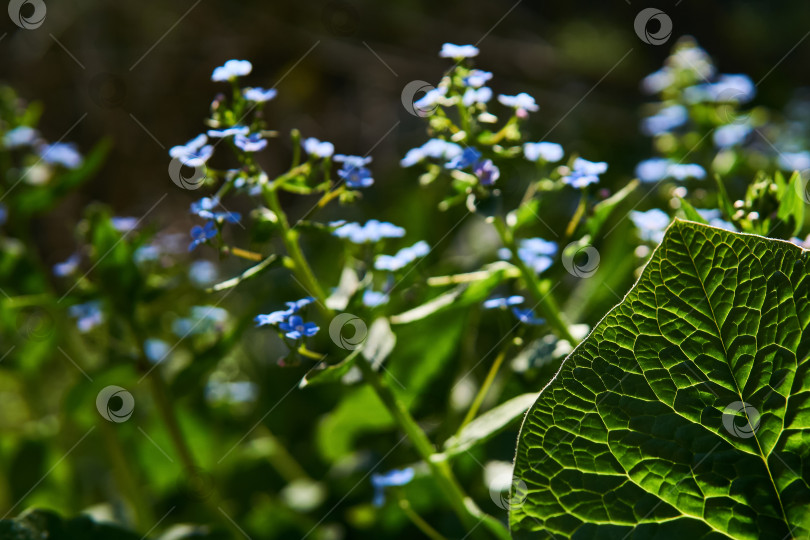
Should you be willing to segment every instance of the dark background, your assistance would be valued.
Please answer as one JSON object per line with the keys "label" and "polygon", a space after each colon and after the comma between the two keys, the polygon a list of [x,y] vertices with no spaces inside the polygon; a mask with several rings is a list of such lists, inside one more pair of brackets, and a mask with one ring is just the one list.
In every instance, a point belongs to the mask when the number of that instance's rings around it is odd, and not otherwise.
{"label": "dark background", "polygon": [[[46,22],[37,30],[21,30],[0,16],[0,81],[12,84],[25,99],[41,101],[46,110],[40,127],[47,139],[58,140],[85,112],[87,116],[65,137],[86,152],[103,137],[110,137],[115,145],[101,173],[41,224],[37,236],[56,261],[70,253],[70,226],[81,216],[81,208],[92,199],[109,203],[118,214],[140,216],[166,192],[170,193],[149,217],[161,227],[185,231],[192,224],[184,209],[202,193],[184,192],[172,184],[167,173],[168,149],[201,132],[211,99],[226,86],[209,81],[212,69],[230,58],[250,59],[255,66],[248,83],[269,87],[277,84],[279,95],[266,109],[270,126],[284,133],[297,126],[305,135],[335,142],[338,152],[364,154],[373,148],[375,178],[387,187],[366,198],[379,215],[394,210],[388,202],[415,192],[415,174],[399,169],[397,162],[407,149],[424,141],[424,122],[406,112],[400,102],[400,90],[413,79],[436,83],[449,63],[436,55],[443,41],[479,44],[478,66],[497,73],[492,85],[496,93],[530,92],[542,107],[529,124],[532,136],[562,143],[591,159],[609,161],[615,186],[625,183],[637,161],[650,155],[650,142],[638,133],[640,78],[658,68],[679,35],[693,34],[726,73],[747,72],[756,83],[766,75],[755,102],[780,108],[807,79],[810,41],[798,42],[807,36],[810,7],[806,2],[672,2],[656,4],[673,19],[673,38],[660,47],[643,43],[633,32],[633,18],[644,5],[635,2],[429,1],[322,1],[270,2],[182,1],[95,2],[79,1],[48,2]],[[283,138],[265,156],[268,170],[283,170],[289,143]]]}

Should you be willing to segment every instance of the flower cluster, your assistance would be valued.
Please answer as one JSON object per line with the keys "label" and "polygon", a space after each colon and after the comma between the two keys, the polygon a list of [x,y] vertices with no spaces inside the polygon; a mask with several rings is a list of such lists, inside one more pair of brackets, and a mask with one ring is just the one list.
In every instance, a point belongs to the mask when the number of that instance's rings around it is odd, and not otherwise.
{"label": "flower cluster", "polygon": [[510,309],[512,313],[517,319],[521,323],[534,326],[544,324],[545,320],[536,316],[532,308],[519,308],[525,301],[524,297],[517,295],[507,297],[494,297],[487,300],[482,304],[485,309]]}
{"label": "flower cluster", "polygon": [[319,331],[319,327],[315,323],[309,322],[305,322],[302,317],[298,314],[304,307],[314,302],[314,298],[310,297],[306,297],[293,302],[286,302],[287,309],[277,311],[267,314],[260,314],[255,317],[256,324],[261,327],[266,325],[275,326],[283,333],[286,338],[297,341],[305,337],[310,337],[315,335]]}

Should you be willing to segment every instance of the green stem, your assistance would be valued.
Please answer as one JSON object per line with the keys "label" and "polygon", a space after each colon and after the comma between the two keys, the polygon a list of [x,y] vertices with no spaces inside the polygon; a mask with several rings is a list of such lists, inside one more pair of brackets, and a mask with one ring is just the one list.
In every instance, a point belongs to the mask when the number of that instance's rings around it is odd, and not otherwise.
{"label": "green stem", "polygon": [[290,227],[287,217],[280,205],[275,185],[269,185],[264,190],[264,196],[270,208],[277,216],[282,232],[282,240],[293,263],[293,271],[309,292],[317,301],[319,307],[326,318],[331,319],[333,315],[330,309],[326,307],[326,296],[320,284],[316,278],[303,253],[298,240],[298,232]]}
{"label": "green stem", "polygon": [[361,355],[356,362],[365,379],[371,386],[388,411],[408,437],[421,457],[427,464],[434,478],[450,503],[454,511],[468,531],[472,531],[482,522],[495,537],[504,540],[510,540],[510,534],[501,522],[481,511],[472,499],[465,494],[454,475],[445,457],[436,453],[434,447],[424,432],[413,419],[405,406],[395,395],[386,382]]}
{"label": "green stem", "polygon": [[122,493],[126,493],[134,512],[136,530],[145,530],[155,523],[155,517],[148,502],[148,500],[141,487],[130,471],[128,458],[110,423],[105,421],[101,425],[101,430],[112,467],[113,476],[120,487]]}
{"label": "green stem", "polygon": [[273,466],[277,471],[287,482],[291,482],[302,479],[311,481],[311,477],[306,472],[297,460],[289,453],[285,447],[266,426],[262,425],[261,429],[264,433],[265,437],[269,439],[271,443],[271,449],[268,459]]}
{"label": "green stem", "polygon": [[550,292],[544,293],[540,288],[535,272],[522,261],[518,255],[518,249],[513,236],[503,219],[499,216],[494,216],[493,222],[505,246],[510,250],[514,264],[518,267],[522,274],[530,293],[538,303],[539,311],[559,337],[568,341],[573,345],[577,343],[566,323],[563,319],[559,309],[553,297]]}
{"label": "green stem", "polygon": [[492,365],[482,385],[474,399],[457,432],[460,433],[466,425],[470,423],[476,416],[486,395],[491,387],[495,379],[497,374],[505,359],[509,348],[508,344],[498,355]]}
{"label": "green stem", "polygon": [[442,535],[413,510],[409,501],[400,495],[398,495],[398,502],[400,507],[413,524],[425,535],[432,540],[448,540]]}

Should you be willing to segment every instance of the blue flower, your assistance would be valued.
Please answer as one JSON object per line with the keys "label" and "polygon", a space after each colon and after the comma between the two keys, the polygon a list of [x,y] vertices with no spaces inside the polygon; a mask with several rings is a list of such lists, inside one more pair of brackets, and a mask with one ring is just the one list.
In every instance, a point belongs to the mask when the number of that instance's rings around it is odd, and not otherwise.
{"label": "blue flower", "polygon": [[192,238],[192,241],[189,246],[188,250],[193,251],[198,246],[205,243],[208,240],[217,236],[217,229],[213,221],[207,221],[203,227],[198,226],[194,226],[191,230],[190,234]]}
{"label": "blue flower", "polygon": [[784,152],[779,154],[779,165],[781,169],[791,171],[801,171],[810,168],[810,152],[803,151],[801,152]]}
{"label": "blue flower", "polygon": [[373,308],[386,303],[389,301],[388,295],[382,292],[375,291],[368,289],[364,291],[362,298],[362,303],[368,307]]}
{"label": "blue flower", "polygon": [[599,181],[599,175],[605,172],[609,166],[604,162],[593,162],[580,158],[576,158],[574,162],[574,168],[570,175],[562,178],[563,183],[568,184],[576,188],[582,188]]}
{"label": "blue flower", "polygon": [[410,467],[400,470],[393,470],[383,474],[372,474],[371,478],[371,482],[374,489],[374,493],[373,504],[378,507],[382,506],[385,501],[385,495],[384,488],[394,486],[402,486],[408,484],[414,477],[414,469]]}
{"label": "blue flower", "polygon": [[491,72],[489,72],[477,69],[470,70],[469,76],[464,77],[463,84],[468,87],[475,88],[479,88],[485,85],[488,81],[492,79],[493,75]]}
{"label": "blue flower", "polygon": [[341,224],[333,231],[333,235],[339,238],[343,238],[357,244],[377,242],[384,238],[397,238],[405,235],[404,229],[387,222],[382,222],[375,220],[369,220],[365,225],[361,225],[356,222]]}
{"label": "blue flower", "polygon": [[111,217],[111,224],[118,232],[127,233],[133,230],[137,227],[139,221],[138,218],[132,217]]}
{"label": "blue flower", "polygon": [[60,263],[55,264],[53,267],[53,274],[59,277],[65,277],[74,274],[78,268],[81,258],[79,253],[73,253],[68,259]]}
{"label": "blue flower", "polygon": [[742,143],[747,136],[752,131],[751,127],[745,124],[729,124],[716,129],[713,135],[713,141],[716,147],[721,148],[727,148]]}
{"label": "blue flower", "polygon": [[540,142],[536,143],[525,143],[523,147],[523,153],[525,158],[530,161],[538,161],[542,159],[544,162],[553,163],[558,161],[563,158],[564,152],[563,148],[560,144],[549,142]]}
{"label": "blue flower", "polygon": [[190,266],[188,272],[189,278],[193,284],[199,287],[207,286],[213,283],[217,279],[218,273],[217,266],[209,260],[196,260]]}
{"label": "blue flower", "polygon": [[734,232],[738,231],[733,224],[722,219],[722,212],[718,209],[696,209],[699,214],[712,226]]}
{"label": "blue flower", "polygon": [[403,268],[420,257],[427,255],[430,251],[429,245],[424,241],[419,241],[413,245],[402,249],[393,256],[385,255],[378,256],[375,261],[374,267],[379,270],[396,271]]}
{"label": "blue flower", "polygon": [[215,129],[208,130],[207,135],[213,138],[223,138],[231,136],[240,135],[244,136],[248,134],[250,130],[248,126],[234,126],[221,130],[213,130]]}
{"label": "blue flower", "polygon": [[660,92],[671,85],[674,81],[675,78],[668,68],[663,68],[646,76],[642,81],[642,89],[649,94],[655,94]]}
{"label": "blue flower", "polygon": [[428,157],[437,159],[450,160],[462,154],[463,150],[461,146],[455,143],[435,138],[429,140],[419,147],[409,150],[406,155],[400,162],[401,167],[409,167],[419,162]]}
{"label": "blue flower", "polygon": [[237,212],[217,212],[211,211],[219,204],[219,200],[215,198],[204,197],[197,201],[193,202],[190,208],[192,213],[206,220],[212,220],[220,222],[238,223],[241,219],[241,214]]}
{"label": "blue flower", "polygon": [[266,90],[260,87],[250,87],[243,89],[243,95],[246,100],[258,103],[263,103],[272,100],[277,94],[277,89],[268,89]]}
{"label": "blue flower", "polygon": [[438,88],[434,88],[426,92],[423,97],[413,103],[415,108],[420,111],[428,113],[437,105],[441,103],[447,92],[447,88],[443,87]]}
{"label": "blue flower", "polygon": [[481,185],[491,185],[499,178],[500,174],[499,168],[489,159],[477,162],[474,166],[473,169],[474,174],[479,178]]}
{"label": "blue flower", "polygon": [[489,87],[483,87],[476,89],[468,87],[462,97],[462,104],[468,107],[478,103],[483,104],[488,102],[492,98],[493,92]]}
{"label": "blue flower", "polygon": [[532,96],[524,92],[522,92],[516,95],[498,95],[498,101],[505,106],[514,108],[518,111],[526,111],[535,112],[539,110],[539,107]]}
{"label": "blue flower", "polygon": [[144,353],[147,359],[153,363],[160,363],[166,358],[171,351],[171,346],[166,342],[159,339],[151,338],[146,340],[143,345]]}
{"label": "blue flower", "polygon": [[663,239],[664,231],[670,222],[670,218],[666,213],[659,209],[653,209],[645,212],[635,211],[630,212],[631,219],[639,230],[640,236],[644,241],[650,241],[658,243]]}
{"label": "blue flower", "polygon": [[525,300],[523,296],[514,295],[507,297],[494,297],[484,301],[483,306],[486,309],[505,309],[508,307],[514,306],[522,304]]}
{"label": "blue flower", "polygon": [[263,139],[260,134],[254,133],[247,136],[237,135],[234,138],[235,145],[245,152],[255,152],[263,149],[268,145],[267,140]]}
{"label": "blue flower", "polygon": [[643,133],[649,136],[659,135],[670,131],[685,124],[688,119],[688,113],[685,107],[681,105],[673,105],[662,109],[655,114],[642,120],[642,124],[641,128]]}
{"label": "blue flower", "polygon": [[671,160],[662,158],[653,158],[640,162],[635,169],[635,175],[643,182],[647,183],[654,182],[658,182],[666,178],[673,178],[679,180],[683,180],[687,178],[694,178],[701,179],[705,178],[706,172],[700,165],[694,164],[682,164],[676,163]]}
{"label": "blue flower", "polygon": [[190,167],[198,167],[204,165],[213,154],[214,149],[212,145],[206,145],[208,139],[205,134],[201,134],[196,137],[185,144],[172,147],[169,152],[170,157],[180,160],[184,165]]}
{"label": "blue flower", "polygon": [[746,103],[753,99],[756,94],[756,88],[752,80],[746,74],[736,74],[732,75],[721,75],[716,82],[701,84],[684,89],[684,98],[688,103],[709,102],[727,102]]}
{"label": "blue flower", "polygon": [[23,146],[31,146],[38,140],[39,134],[37,130],[27,126],[19,126],[3,134],[3,144],[6,148],[11,149],[17,148]]}
{"label": "blue flower", "polygon": [[337,154],[334,158],[335,161],[343,164],[341,169],[337,173],[339,177],[345,181],[347,186],[351,188],[364,188],[373,185],[374,181],[371,175],[371,171],[364,166],[372,161],[372,157],[365,157]]}
{"label": "blue flower", "polygon": [[286,337],[290,339],[297,340],[305,337],[309,337],[315,335],[319,331],[319,327],[315,323],[309,322],[304,322],[300,316],[294,315],[279,324],[279,329],[284,332]]}
{"label": "blue flower", "polygon": [[450,169],[455,169],[460,170],[472,166],[479,161],[482,155],[480,151],[472,147],[466,147],[461,154],[455,157],[445,164],[445,168]]}
{"label": "blue flower", "polygon": [[246,60],[237,60],[233,59],[228,61],[222,66],[218,67],[213,71],[211,79],[213,81],[226,81],[250,74],[252,70],[252,64]]}
{"label": "blue flower", "polygon": [[285,321],[295,312],[289,309],[277,311],[267,314],[260,314],[255,317],[254,320],[257,326],[273,325],[277,325]]}
{"label": "blue flower", "polygon": [[55,143],[48,145],[43,145],[39,150],[40,157],[47,163],[55,165],[60,165],[69,169],[76,169],[82,164],[83,160],[82,156],[78,151],[76,145],[72,143]]}
{"label": "blue flower", "polygon": [[293,315],[299,311],[304,307],[314,302],[314,297],[305,297],[299,300],[290,302],[286,302],[287,309],[273,312],[269,314],[263,314],[257,315],[254,319],[258,326],[273,325],[278,325],[288,320]]}
{"label": "blue flower", "polygon": [[68,311],[70,316],[77,319],[77,328],[81,333],[85,333],[103,322],[103,315],[101,311],[101,304],[97,300],[85,303],[71,306]]}
{"label": "blue flower", "polygon": [[458,60],[460,59],[476,57],[479,53],[479,49],[473,45],[457,45],[450,43],[444,43],[440,52],[439,56],[443,58],[450,58]]}
{"label": "blue flower", "polygon": [[8,217],[8,213],[7,208],[4,204],[0,203],[0,226],[4,225],[6,222]]}
{"label": "blue flower", "polygon": [[533,311],[533,310],[529,308],[525,309],[521,309],[517,307],[512,307],[512,312],[515,317],[522,323],[530,325],[540,325],[545,323],[545,319],[537,317]]}
{"label": "blue flower", "polygon": [[323,142],[313,137],[303,140],[303,147],[307,154],[316,158],[327,158],[332,156],[334,152],[334,145],[329,142]]}
{"label": "blue flower", "polygon": [[521,240],[518,247],[517,253],[520,260],[539,274],[549,268],[553,262],[552,256],[556,254],[557,250],[557,245],[553,242],[548,241],[541,238],[531,238]]}

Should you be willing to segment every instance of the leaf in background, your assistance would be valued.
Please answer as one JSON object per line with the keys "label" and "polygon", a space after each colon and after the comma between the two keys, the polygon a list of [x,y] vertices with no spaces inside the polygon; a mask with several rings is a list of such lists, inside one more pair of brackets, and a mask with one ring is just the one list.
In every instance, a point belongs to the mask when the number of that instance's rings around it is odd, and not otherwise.
{"label": "leaf in background", "polygon": [[487,440],[499,432],[520,416],[522,416],[537,399],[538,393],[527,393],[513,398],[484,413],[465,426],[460,433],[448,439],[444,445],[444,453],[451,456],[465,451]]}
{"label": "leaf in background", "polygon": [[794,172],[787,184],[782,191],[779,201],[779,205],[777,217],[786,224],[793,225],[792,235],[798,235],[802,228],[804,223],[804,212],[806,203],[803,196],[804,192],[804,182],[799,172]]}
{"label": "leaf in background", "polygon": [[510,522],[514,538],[620,538],[631,535],[635,538],[804,538],[810,534],[810,494],[807,472],[810,467],[810,361],[810,253],[786,242],[730,232],[690,222],[675,221],[629,294],[570,355],[526,416],[518,442]]}
{"label": "leaf in background", "polygon": [[386,318],[378,318],[372,324],[368,331],[368,336],[363,344],[361,350],[364,357],[372,366],[376,371],[394,349],[397,340],[395,335],[392,331],[389,323]]}
{"label": "leaf in background", "polygon": [[633,180],[620,190],[608,198],[598,203],[594,207],[593,212],[587,221],[586,225],[588,232],[592,237],[596,237],[607,220],[610,215],[622,201],[623,201],[636,189],[639,184],[638,180]]}
{"label": "leaf in background", "polygon": [[353,267],[355,261],[351,260],[344,267],[342,271],[337,289],[326,299],[326,306],[330,309],[336,311],[342,311],[346,309],[352,297],[358,290],[360,283],[357,273]]}
{"label": "leaf in background", "polygon": [[358,348],[345,358],[336,364],[328,365],[322,362],[322,365],[311,370],[304,376],[299,384],[300,389],[310,386],[328,383],[333,383],[340,382],[343,376],[347,374],[354,365],[356,359],[362,349]]}
{"label": "leaf in background", "polygon": [[688,201],[682,198],[677,198],[680,204],[680,208],[684,215],[685,219],[699,223],[708,225],[708,223]]}

